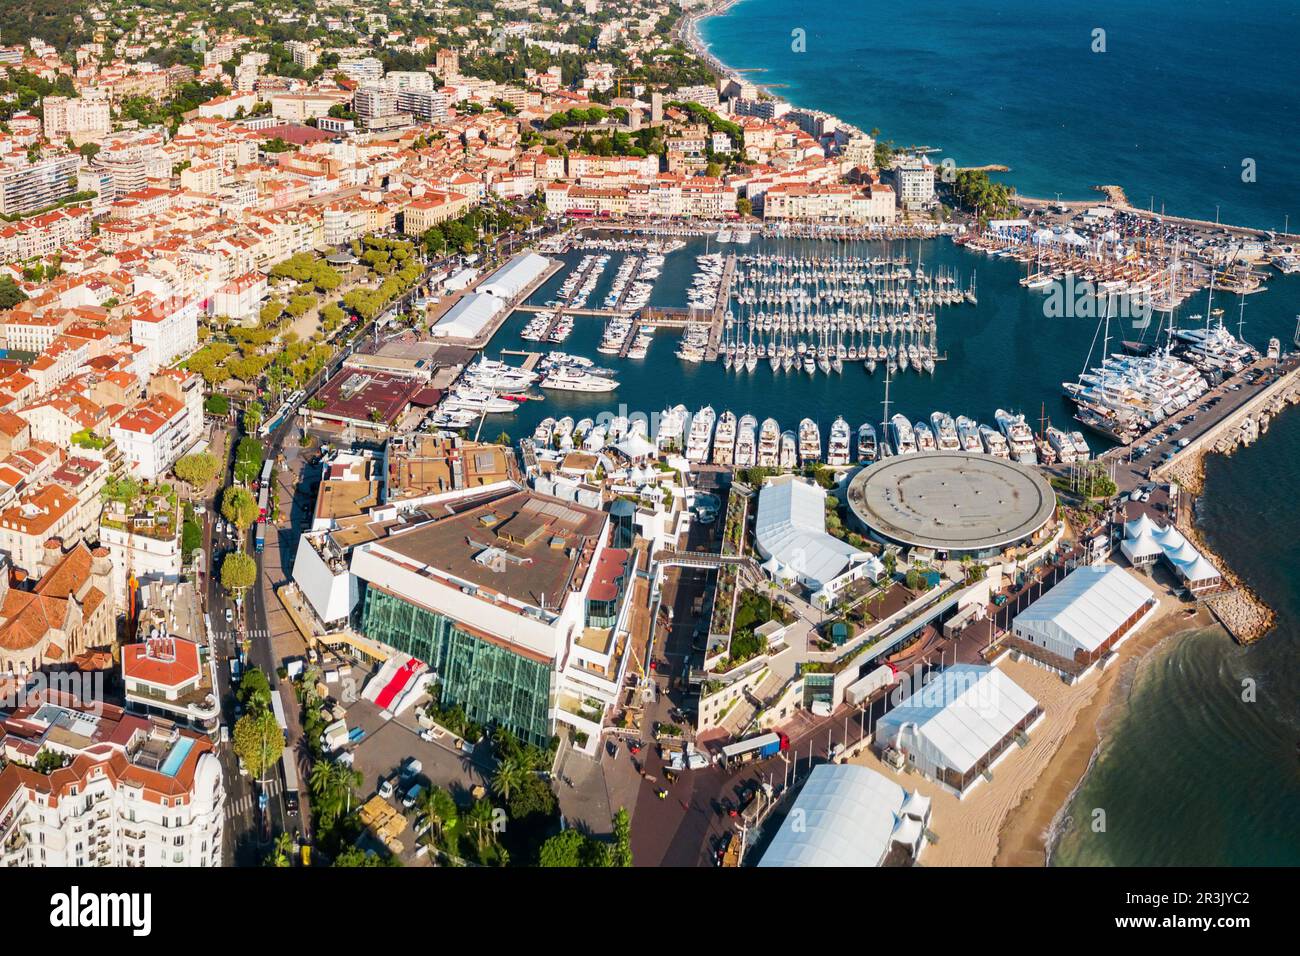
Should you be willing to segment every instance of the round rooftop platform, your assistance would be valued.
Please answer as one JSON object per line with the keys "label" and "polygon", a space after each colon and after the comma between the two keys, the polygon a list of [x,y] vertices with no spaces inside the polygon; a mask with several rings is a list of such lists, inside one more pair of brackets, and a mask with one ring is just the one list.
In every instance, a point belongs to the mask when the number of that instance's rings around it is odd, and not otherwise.
{"label": "round rooftop platform", "polygon": [[887,458],[860,471],[850,482],[847,503],[854,517],[875,536],[900,544],[961,553],[988,552],[1024,541],[1042,528],[1053,517],[1057,497],[1047,480],[1036,469],[1001,458],[971,453],[929,452]]}

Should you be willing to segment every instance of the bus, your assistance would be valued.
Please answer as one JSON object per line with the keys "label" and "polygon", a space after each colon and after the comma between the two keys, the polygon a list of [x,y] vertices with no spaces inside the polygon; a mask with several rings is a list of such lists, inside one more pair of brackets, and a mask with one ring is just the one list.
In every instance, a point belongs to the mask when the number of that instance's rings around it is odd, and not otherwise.
{"label": "bus", "polygon": [[[284,780],[283,800],[286,812],[291,815],[296,815],[299,808],[299,785],[295,761],[291,753],[285,751],[282,755],[282,764]],[[278,700],[278,695],[274,699]]]}
{"label": "bus", "polygon": [[789,749],[789,740],[786,734],[778,732],[771,732],[752,737],[724,746],[719,757],[719,763],[728,767],[758,759],[770,757]]}
{"label": "bus", "polygon": [[255,537],[254,542],[255,552],[260,553],[263,551],[265,542],[265,522],[259,522],[256,527]]}
{"label": "bus", "polygon": [[271,694],[272,708],[275,719],[287,744],[289,735],[287,722],[281,696],[278,689],[273,689]]}

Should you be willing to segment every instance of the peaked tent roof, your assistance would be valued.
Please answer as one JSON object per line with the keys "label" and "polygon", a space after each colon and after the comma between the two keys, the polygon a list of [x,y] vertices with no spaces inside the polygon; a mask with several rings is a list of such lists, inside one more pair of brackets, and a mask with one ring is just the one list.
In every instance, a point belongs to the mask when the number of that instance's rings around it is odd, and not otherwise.
{"label": "peaked tent roof", "polygon": [[799,832],[792,827],[782,826],[761,858],[759,867],[824,866],[858,867],[879,865],[890,849],[900,824],[914,821],[900,819],[901,809],[908,801],[908,793],[900,785],[878,772],[862,766],[822,764],[814,768],[795,800],[794,806],[802,811],[805,825]]}
{"label": "peaked tent roof", "polygon": [[859,550],[827,533],[825,529],[825,493],[821,488],[790,476],[782,476],[770,482],[760,490],[755,528],[755,540],[762,556],[775,559],[806,580],[824,583],[833,579],[862,554]]}
{"label": "peaked tent roof", "polygon": [[986,665],[959,664],[945,669],[937,677],[880,719],[879,724],[887,728],[899,728],[914,723],[920,735],[941,755],[944,764],[965,774],[1037,706],[1037,701],[999,669]]}

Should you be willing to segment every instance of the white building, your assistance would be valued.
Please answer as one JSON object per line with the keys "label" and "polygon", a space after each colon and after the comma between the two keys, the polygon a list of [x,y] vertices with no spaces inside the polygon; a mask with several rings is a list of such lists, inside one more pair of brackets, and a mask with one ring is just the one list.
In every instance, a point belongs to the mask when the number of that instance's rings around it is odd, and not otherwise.
{"label": "white building", "polygon": [[[222,832],[225,794],[220,764],[209,741],[196,733],[128,714],[113,705],[99,704],[94,711],[77,709],[46,694],[8,712],[3,719],[3,747],[7,765],[0,772],[0,867],[113,867],[136,866],[177,867],[218,866],[222,864]],[[31,768],[42,751],[63,755],[66,765],[45,775]]]}
{"label": "white building", "polygon": [[[632,588],[615,549],[608,548],[608,514],[523,490],[403,529],[352,550],[351,573],[364,583],[360,630],[364,636],[427,663],[438,676],[444,705],[460,704],[473,721],[501,723],[525,740],[544,745],[562,722],[585,735],[587,752],[595,752],[604,711],[616,697],[627,662],[626,641],[606,640],[608,630],[618,631],[621,605]],[[601,694],[569,684],[565,666],[586,670],[590,686],[601,685]]]}
{"label": "white building", "polygon": [[876,744],[882,751],[890,748],[902,754],[911,766],[959,795],[963,795],[992,769],[1020,735],[1026,735],[1044,712],[1037,702],[1002,671],[986,665],[955,664],[934,675],[934,679],[879,719],[876,726]]}
{"label": "white building", "polygon": [[187,356],[197,348],[200,299],[190,301],[172,300],[159,303],[147,311],[132,316],[131,327],[132,343],[145,346],[149,372],[165,367],[181,357]]}
{"label": "white building", "polygon": [[908,793],[902,786],[870,768],[849,764],[823,764],[815,767],[796,797],[792,807],[759,862],[759,867],[880,867],[892,854],[903,853],[902,860],[918,861],[926,843],[925,834],[931,819],[931,801],[918,793]]}
{"label": "white building", "polygon": [[121,451],[130,474],[138,478],[153,481],[162,477],[194,441],[192,416],[185,404],[169,395],[159,394],[143,401],[130,411],[121,416],[109,429],[110,435]]}

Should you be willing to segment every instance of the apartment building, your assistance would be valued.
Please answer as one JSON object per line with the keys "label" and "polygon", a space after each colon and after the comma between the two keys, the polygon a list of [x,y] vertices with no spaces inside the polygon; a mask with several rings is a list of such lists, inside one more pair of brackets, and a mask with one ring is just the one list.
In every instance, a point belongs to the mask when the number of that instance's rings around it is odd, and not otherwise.
{"label": "apartment building", "polygon": [[888,187],[874,184],[861,187],[857,186],[828,184],[811,185],[778,183],[767,188],[763,195],[763,218],[778,221],[833,221],[860,224],[888,224],[894,221],[896,214],[893,190]]}
{"label": "apartment building", "polygon": [[56,204],[77,191],[77,169],[80,157],[76,154],[64,154],[38,159],[34,162],[27,162],[25,155],[15,158],[10,162],[0,162],[0,214],[8,215],[24,214]]}
{"label": "apartment building", "polygon": [[69,137],[78,145],[106,135],[111,131],[111,111],[108,97],[88,90],[84,96],[73,98],[58,96],[47,96],[42,99],[44,134],[47,139],[57,142]]}
{"label": "apartment building", "polygon": [[[81,705],[57,691],[26,696],[24,705],[11,709],[0,722],[6,765],[0,773],[0,866],[21,867],[220,866],[225,793],[220,764],[208,739],[168,721],[135,716],[111,704]],[[62,755],[65,765],[45,775],[32,768],[41,751]]]}
{"label": "apartment building", "polygon": [[145,347],[147,368],[151,372],[190,354],[198,345],[198,318],[200,299],[168,299],[148,301],[147,308],[131,316],[131,342]]}
{"label": "apartment building", "polygon": [[129,473],[134,477],[150,481],[159,480],[192,443],[193,437],[191,416],[185,404],[170,395],[156,394],[121,416],[109,429],[109,433],[121,452]]}

